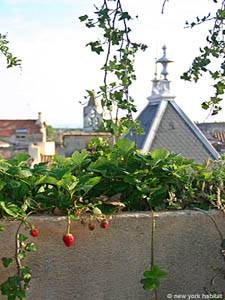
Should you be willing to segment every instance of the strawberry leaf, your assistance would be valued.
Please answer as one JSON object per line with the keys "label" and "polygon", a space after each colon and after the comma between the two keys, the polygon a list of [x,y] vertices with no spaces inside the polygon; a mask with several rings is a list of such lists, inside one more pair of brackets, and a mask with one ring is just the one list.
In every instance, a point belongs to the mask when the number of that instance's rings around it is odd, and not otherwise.
{"label": "strawberry leaf", "polygon": [[13,262],[13,260],[14,259],[10,258],[3,257],[2,260],[3,266],[6,268],[10,266]]}
{"label": "strawberry leaf", "polygon": [[155,265],[151,267],[150,271],[147,271],[143,274],[145,278],[141,280],[142,285],[143,283],[143,288],[146,290],[153,290],[159,287],[160,285],[160,279],[168,275],[167,274],[167,273],[161,270],[159,266]]}

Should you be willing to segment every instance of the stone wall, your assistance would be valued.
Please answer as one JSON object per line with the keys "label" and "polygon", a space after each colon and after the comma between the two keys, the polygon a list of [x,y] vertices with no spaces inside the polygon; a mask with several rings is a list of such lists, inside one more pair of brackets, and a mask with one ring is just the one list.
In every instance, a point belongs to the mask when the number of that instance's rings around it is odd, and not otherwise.
{"label": "stone wall", "polygon": [[[77,239],[73,248],[66,248],[62,241],[62,236],[66,229],[66,218],[46,216],[32,217],[32,222],[40,229],[40,236],[34,240],[37,244],[38,252],[30,254],[28,260],[34,272],[28,299],[34,300],[140,300],[155,299],[153,293],[144,291],[140,282],[143,272],[149,267],[151,259],[151,213],[124,213],[113,217],[109,229],[105,230],[97,225],[95,231],[89,231],[87,227],[74,221],[71,230]],[[158,291],[158,299],[205,299],[201,294],[205,295],[204,288],[210,288],[210,281],[215,274],[212,268],[219,268],[224,267],[224,261],[220,253],[220,247],[221,241],[215,226],[208,217],[200,212],[192,211],[178,211],[156,213],[155,254],[155,263],[159,265],[170,274],[162,281],[161,287]],[[0,225],[4,225],[6,229],[0,236],[0,249],[1,257],[13,255],[14,237],[16,227],[14,222],[1,221]],[[225,219],[222,213],[214,210],[209,213],[216,221],[223,234],[225,235]],[[225,280],[218,276],[212,290],[225,291]],[[0,266],[0,282],[8,275],[7,270]],[[179,295],[186,295],[184,298]],[[188,298],[191,294],[193,298]],[[0,299],[5,299],[0,295]]]}
{"label": "stone wall", "polygon": [[75,131],[73,132],[64,133],[63,138],[64,153],[66,157],[70,156],[72,155],[74,151],[78,151],[84,149],[86,149],[93,138],[98,138],[98,137],[102,138],[106,140],[110,143],[112,143],[112,137],[110,133],[104,132],[78,132]]}

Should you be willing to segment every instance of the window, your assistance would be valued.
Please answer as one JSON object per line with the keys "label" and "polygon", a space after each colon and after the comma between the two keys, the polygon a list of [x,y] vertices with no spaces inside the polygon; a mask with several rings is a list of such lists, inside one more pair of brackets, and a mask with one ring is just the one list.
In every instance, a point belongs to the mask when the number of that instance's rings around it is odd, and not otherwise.
{"label": "window", "polygon": [[16,131],[16,138],[19,139],[25,139],[28,132],[28,129],[24,128],[17,128]]}

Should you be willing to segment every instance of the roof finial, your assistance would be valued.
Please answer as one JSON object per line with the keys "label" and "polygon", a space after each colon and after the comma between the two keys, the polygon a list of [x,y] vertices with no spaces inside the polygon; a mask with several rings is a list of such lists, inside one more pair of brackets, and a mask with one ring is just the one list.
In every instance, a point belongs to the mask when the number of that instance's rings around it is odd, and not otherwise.
{"label": "roof finial", "polygon": [[173,61],[168,59],[166,55],[166,49],[167,49],[165,45],[162,47],[163,51],[163,55],[159,60],[158,58],[157,63],[161,63],[163,68],[161,72],[162,77],[163,75],[163,80],[167,80],[168,70],[167,72],[167,67],[168,63],[174,62]]}
{"label": "roof finial", "polygon": [[155,74],[154,80],[157,80],[157,74],[158,76],[157,71],[157,58],[155,58],[155,71],[154,76]]}

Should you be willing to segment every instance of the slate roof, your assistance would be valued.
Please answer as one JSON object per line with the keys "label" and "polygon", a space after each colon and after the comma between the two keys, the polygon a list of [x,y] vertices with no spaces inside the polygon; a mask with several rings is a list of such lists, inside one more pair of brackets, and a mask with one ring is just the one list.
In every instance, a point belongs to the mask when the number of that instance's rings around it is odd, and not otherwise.
{"label": "slate roof", "polygon": [[202,163],[209,158],[214,159],[219,159],[220,155],[214,148],[197,126],[193,123],[177,104],[174,99],[175,97],[170,94],[170,82],[167,78],[168,73],[167,70],[167,64],[171,62],[166,56],[166,47],[162,47],[164,52],[163,57],[157,62],[162,63],[163,67],[161,73],[162,79],[157,79],[157,74],[155,77],[152,82],[153,82],[152,92],[151,96],[147,98],[149,102],[137,118],[139,121],[144,132],[144,134],[136,137],[131,133],[125,136],[133,141],[136,140],[137,148],[143,150],[143,152],[148,152],[156,148],[164,148],[176,153],[180,153],[184,157],[193,159],[200,163]]}
{"label": "slate roof", "polygon": [[135,136],[131,133],[125,137],[129,138],[132,141],[136,141],[136,144],[138,149],[142,149],[144,146],[146,139],[146,133],[149,132],[156,117],[158,109],[159,109],[159,103],[155,103],[157,104],[148,104],[143,111],[142,111],[137,119],[139,120],[144,133],[143,135],[139,135]]}
{"label": "slate roof", "polygon": [[[205,156],[205,160],[209,157],[215,159],[219,159],[219,154],[210,143],[195,124],[191,121],[174,100],[162,100],[155,103],[149,103],[140,114],[137,119],[140,123],[145,134],[136,137],[137,148],[141,149],[145,152],[149,152],[154,148],[156,148],[155,143],[159,147],[165,148],[173,152],[177,152],[190,158],[198,157],[202,162],[201,157]],[[166,113],[169,108],[172,109],[177,116],[177,120],[172,114],[166,117]],[[133,141],[135,140],[135,136],[127,135],[126,137]],[[167,117],[167,123],[165,120],[163,127],[160,123]],[[159,134],[159,128],[160,130],[160,139],[155,140]],[[172,134],[167,131],[172,129]],[[204,148],[204,150],[200,148]]]}

